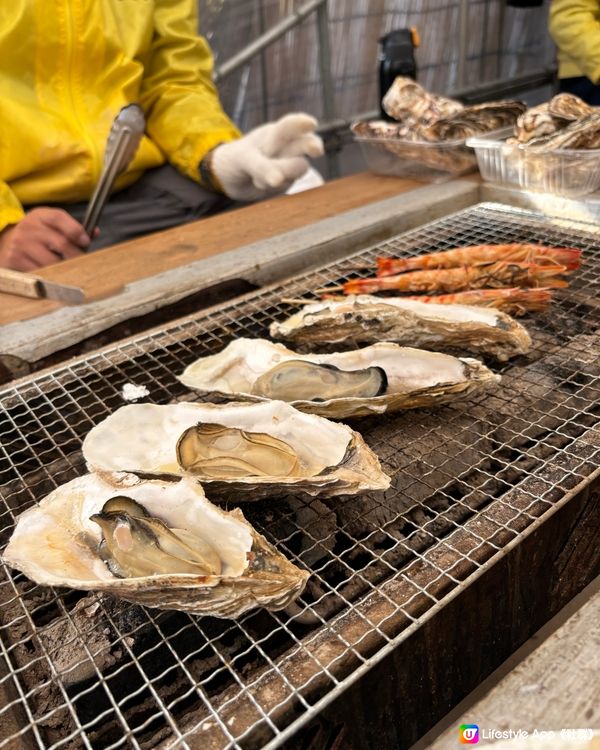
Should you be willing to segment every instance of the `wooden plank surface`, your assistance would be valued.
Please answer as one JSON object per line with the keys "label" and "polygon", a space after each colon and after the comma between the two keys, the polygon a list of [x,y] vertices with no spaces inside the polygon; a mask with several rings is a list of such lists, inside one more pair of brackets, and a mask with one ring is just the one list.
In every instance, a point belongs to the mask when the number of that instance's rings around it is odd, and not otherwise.
{"label": "wooden plank surface", "polygon": [[[103,345],[213,304],[218,304],[254,287],[261,287],[305,271],[309,268],[331,263],[369,245],[382,242],[396,235],[476,203],[479,198],[479,185],[471,180],[456,180],[441,185],[427,185],[343,212],[330,217],[204,258],[199,258],[149,277],[134,280],[112,295],[80,305],[60,307],[37,317],[0,325],[0,358],[15,378],[23,374],[6,362],[6,355],[22,360],[38,369],[84,352],[73,348],[85,341],[85,351]],[[219,288],[223,293],[211,303],[211,291]],[[131,320],[135,329],[122,328]]]}
{"label": "wooden plank surface", "polygon": [[[80,258],[61,262],[40,270],[38,275],[49,280],[83,287],[87,300],[98,300],[112,295],[128,283],[155,275],[256,241],[274,236],[376,201],[423,186],[423,184],[412,180],[361,173],[329,182],[318,188],[298,194],[279,197],[237,209],[169,230],[110,247]],[[30,300],[0,293],[0,325],[36,318],[61,307],[60,303],[46,300]]]}
{"label": "wooden plank surface", "polygon": [[463,724],[477,724],[480,729],[480,742],[486,740],[483,734],[492,732],[527,731],[529,735],[543,731],[553,732],[557,740],[563,736],[568,738],[572,729],[577,737],[600,729],[600,578],[592,586],[597,590],[570,618],[480,700],[466,711],[430,746],[428,750],[454,750],[458,743],[458,727]]}

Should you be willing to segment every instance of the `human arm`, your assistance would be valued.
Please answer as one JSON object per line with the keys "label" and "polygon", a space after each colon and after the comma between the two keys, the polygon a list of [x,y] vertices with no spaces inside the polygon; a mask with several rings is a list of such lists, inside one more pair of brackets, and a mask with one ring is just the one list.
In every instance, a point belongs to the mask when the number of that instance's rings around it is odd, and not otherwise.
{"label": "human arm", "polygon": [[243,137],[223,112],[212,78],[212,55],[207,44],[197,33],[196,0],[158,0],[155,12],[155,33],[143,81],[141,103],[147,114],[147,132],[165,153],[170,162],[186,175],[237,200],[252,201],[283,191],[296,179],[303,175],[309,166],[305,156],[317,157],[324,151],[322,141],[313,133],[317,122],[308,115],[294,114],[255,129]]}
{"label": "human arm", "polygon": [[209,46],[197,33],[197,0],[157,0],[154,13],[154,36],[146,65],[139,101],[147,115],[147,133],[165,154],[170,162],[184,174],[196,181],[200,180],[199,165],[203,157],[217,145],[239,138],[240,133],[223,111],[212,78],[213,59]]}
{"label": "human arm", "polygon": [[550,34],[559,50],[573,60],[584,75],[595,83],[600,82],[600,8],[597,0],[552,0],[549,11],[549,19],[548,26]]}

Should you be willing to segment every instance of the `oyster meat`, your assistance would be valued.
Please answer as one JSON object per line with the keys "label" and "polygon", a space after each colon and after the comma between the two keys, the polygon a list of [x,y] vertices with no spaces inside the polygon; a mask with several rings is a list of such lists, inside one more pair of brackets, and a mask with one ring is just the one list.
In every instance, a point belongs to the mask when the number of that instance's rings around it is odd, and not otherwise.
{"label": "oyster meat", "polygon": [[274,610],[284,608],[301,593],[309,574],[293,565],[247,523],[239,508],[226,512],[210,503],[197,483],[188,479],[171,482],[141,480],[133,476],[120,475],[122,486],[117,493],[112,485],[96,474],[87,474],[57,488],[37,505],[22,513],[2,557],[6,563],[40,584],[103,592],[140,604],[163,609],[176,609],[199,615],[234,618],[259,605]]}
{"label": "oyster meat", "polygon": [[298,410],[335,418],[342,418],[447,403],[462,394],[496,383],[500,378],[476,360],[404,347],[388,342],[379,343],[354,351],[325,354],[299,354],[281,345],[266,340],[241,338],[233,341],[220,353],[199,359],[186,368],[179,379],[188,387],[206,393],[216,393],[232,399],[262,400],[270,397],[288,401]]}
{"label": "oyster meat", "polygon": [[96,548],[112,574],[121,578],[151,576],[160,572],[179,573],[190,573],[200,575],[218,575],[221,571],[221,560],[216,548],[209,541],[186,529],[173,529],[160,519],[151,515],[145,507],[132,498],[125,495],[117,495],[108,499],[99,511],[91,515],[90,519],[100,526],[103,538]]}
{"label": "oyster meat", "polygon": [[359,398],[368,399],[382,395],[387,391],[388,383],[385,371],[380,366],[370,366],[363,369],[345,370],[332,364],[312,362],[300,359],[291,359],[274,366],[259,377],[252,386],[252,393],[266,398],[291,402],[299,400],[310,401],[325,401],[334,398]]}
{"label": "oyster meat", "polygon": [[295,450],[287,443],[266,433],[258,433],[211,423],[199,423],[184,431],[176,445],[177,462],[183,470],[198,477],[216,479],[226,479],[251,476],[264,477],[291,477],[310,476],[311,466],[301,462]]}
{"label": "oyster meat", "polygon": [[435,349],[450,348],[489,354],[502,361],[528,351],[531,344],[530,336],[524,327],[506,314],[494,309],[463,305],[435,305],[397,297],[377,297],[369,295],[350,295],[343,301],[326,301],[307,305],[282,323],[274,322],[269,329],[272,337],[300,343],[336,343],[340,342],[367,343],[383,339],[403,344],[412,344]]}
{"label": "oyster meat", "polygon": [[182,403],[163,405],[144,403],[123,406],[92,429],[83,442],[83,455],[90,469],[101,472],[130,472],[144,476],[186,476],[201,482],[210,496],[224,496],[229,501],[251,500],[288,491],[317,495],[332,496],[388,487],[390,479],[381,469],[378,459],[359,434],[348,427],[311,414],[304,414],[281,400],[249,404],[210,404]]}

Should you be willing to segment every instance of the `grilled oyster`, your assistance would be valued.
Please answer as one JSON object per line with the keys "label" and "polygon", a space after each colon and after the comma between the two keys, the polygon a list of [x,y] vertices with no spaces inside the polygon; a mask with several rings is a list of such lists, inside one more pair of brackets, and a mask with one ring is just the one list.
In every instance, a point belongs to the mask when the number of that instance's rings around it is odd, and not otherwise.
{"label": "grilled oyster", "polygon": [[[179,378],[187,387],[236,399],[260,400],[271,397],[274,387],[276,396],[303,411],[339,419],[347,417],[441,404],[498,381],[498,377],[477,360],[456,358],[448,355],[402,347],[388,342],[375,344],[359,350],[329,354],[298,354],[282,345],[266,341],[240,338],[232,342],[220,353],[199,359],[188,367]],[[344,376],[360,375],[349,393]],[[315,390],[314,370],[325,373],[326,383],[318,382]]]}
{"label": "grilled oyster", "polygon": [[239,509],[226,512],[211,504],[198,484],[186,478],[176,482],[142,481],[132,475],[120,475],[122,487],[117,498],[113,486],[95,474],[88,474],[61,486],[21,515],[3,556],[4,561],[39,584],[105,592],[139,604],[166,609],[176,609],[199,615],[234,618],[257,606],[275,610],[285,607],[303,591],[308,575],[289,562],[248,523]]}
{"label": "grilled oyster", "polygon": [[186,476],[201,482],[210,495],[224,495],[231,501],[234,490],[236,501],[251,500],[288,491],[327,496],[358,492],[369,489],[387,489],[390,480],[382,471],[377,458],[358,434],[345,425],[333,423],[324,418],[303,413],[280,401],[267,401],[262,403],[225,405],[186,403],[159,405],[144,403],[123,406],[89,432],[83,444],[83,454],[90,469],[103,472],[130,472],[145,476]]}
{"label": "grilled oyster", "polygon": [[501,360],[527,352],[531,344],[531,340],[525,328],[507,315],[497,310],[464,305],[432,305],[414,300],[390,297],[385,298],[366,295],[350,295],[345,300],[309,304],[282,323],[274,322],[269,329],[272,337],[303,343],[335,343],[347,341],[362,343],[385,339],[399,343],[410,343],[429,348],[451,348],[490,354]]}
{"label": "grilled oyster", "polygon": [[429,126],[420,130],[420,135],[423,139],[433,142],[464,139],[474,135],[488,132],[515,124],[518,117],[525,112],[526,106],[520,101],[496,101],[465,107],[456,113],[446,117],[439,118]]}

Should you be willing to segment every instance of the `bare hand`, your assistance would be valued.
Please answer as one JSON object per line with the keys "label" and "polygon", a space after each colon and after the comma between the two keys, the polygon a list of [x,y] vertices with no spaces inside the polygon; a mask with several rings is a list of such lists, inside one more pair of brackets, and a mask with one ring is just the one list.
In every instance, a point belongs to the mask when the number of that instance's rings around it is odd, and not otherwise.
{"label": "bare hand", "polygon": [[84,230],[83,226],[62,209],[40,207],[33,209],[18,223],[7,227],[0,233],[0,266],[26,272],[55,263],[64,259],[79,257],[89,245],[91,240]]}

